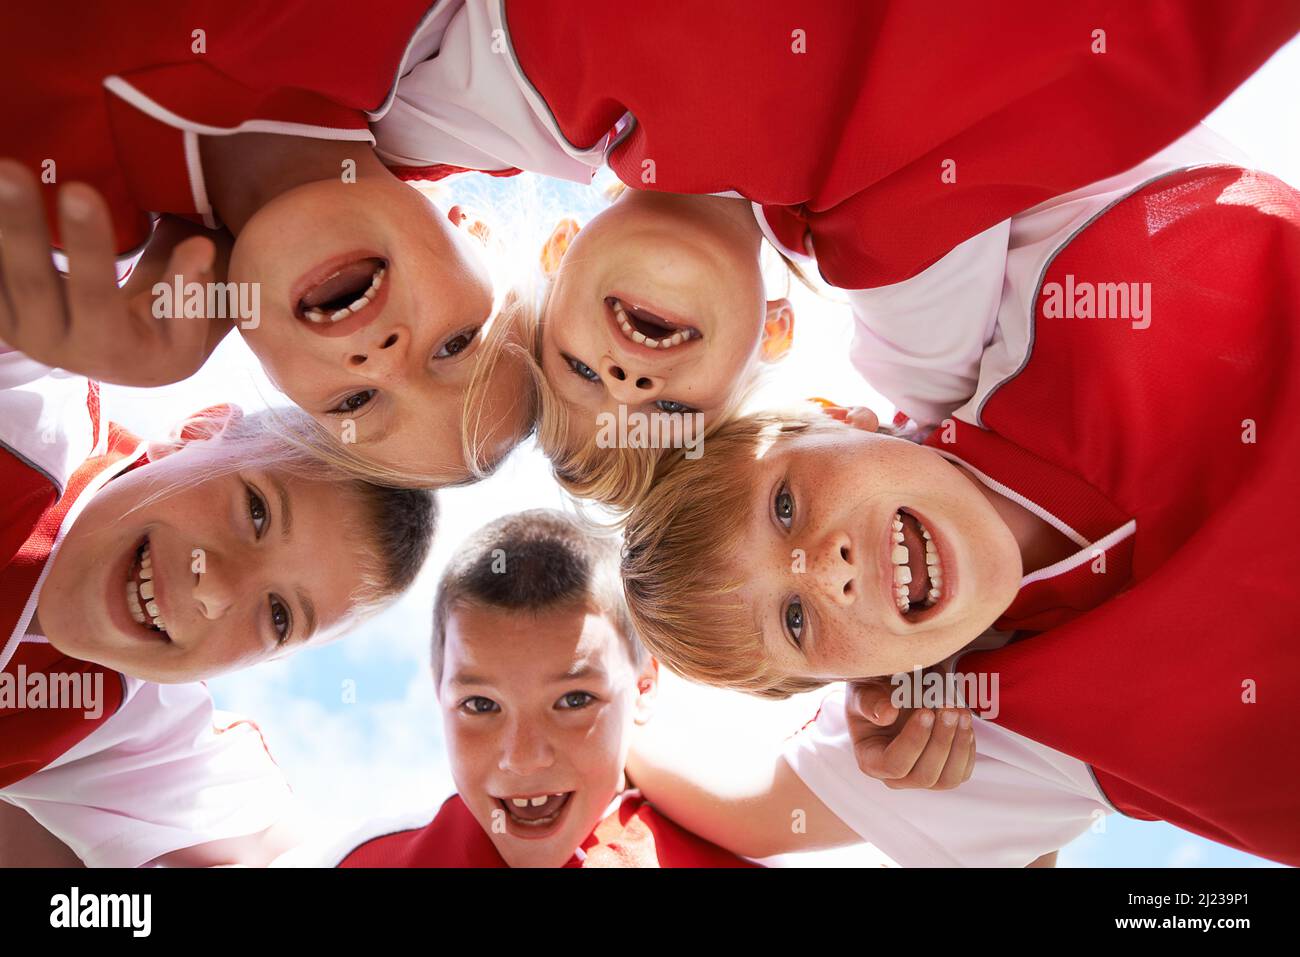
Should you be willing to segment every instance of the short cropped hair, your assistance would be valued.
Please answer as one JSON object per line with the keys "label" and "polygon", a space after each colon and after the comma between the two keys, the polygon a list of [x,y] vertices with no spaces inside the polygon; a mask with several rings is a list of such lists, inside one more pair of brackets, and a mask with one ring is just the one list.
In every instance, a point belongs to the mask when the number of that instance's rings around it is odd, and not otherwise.
{"label": "short cropped hair", "polygon": [[633,626],[618,577],[619,548],[615,536],[605,534],[574,517],[552,510],[536,509],[505,516],[478,530],[462,545],[444,571],[437,590],[434,607],[431,661],[435,684],[441,681],[448,621],[455,611],[471,607],[534,614],[548,610],[587,605],[600,611],[614,625],[633,664],[639,668],[647,656]]}
{"label": "short cropped hair", "polygon": [[825,680],[777,675],[770,670],[762,636],[752,609],[736,596],[746,579],[740,544],[747,523],[737,517],[746,515],[752,501],[754,464],[766,449],[794,435],[842,429],[842,425],[813,411],[753,413],[722,424],[709,440],[705,455],[690,461],[679,450],[663,461],[652,487],[631,512],[625,525],[621,576],[632,621],[648,650],[668,668],[690,680],[776,699],[825,686]]}

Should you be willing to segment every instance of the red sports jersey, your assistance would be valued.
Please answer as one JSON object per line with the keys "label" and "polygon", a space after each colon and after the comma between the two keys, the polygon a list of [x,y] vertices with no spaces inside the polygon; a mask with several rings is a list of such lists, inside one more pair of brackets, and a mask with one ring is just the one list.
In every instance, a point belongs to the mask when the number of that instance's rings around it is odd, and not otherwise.
{"label": "red sports jersey", "polygon": [[[141,462],[141,440],[100,420],[97,386],[81,379],[95,452],[66,479],[43,471],[6,442],[0,450],[0,484],[7,492],[0,504],[0,631],[6,643],[0,647],[0,672],[15,695],[13,702],[0,702],[0,789],[40,770],[111,718],[122,704],[126,690],[124,677],[114,670],[63,655],[46,640],[24,634],[34,610],[34,599],[53,550],[85,503],[106,481]],[[87,676],[68,680],[96,682],[103,695],[96,716],[90,718],[82,704],[33,707],[26,699],[38,673],[46,683],[54,676]],[[38,434],[30,436],[32,444],[40,441]]]}
{"label": "red sports jersey", "polygon": [[[597,825],[565,867],[575,868],[618,867],[734,868],[759,866],[686,831],[653,809],[636,790],[622,794],[615,809]],[[397,867],[500,868],[507,867],[491,840],[457,794],[446,800],[433,821],[421,828],[400,831],[373,838],[351,849],[338,863],[337,867]]]}
{"label": "red sports jersey", "polygon": [[[960,656],[957,671],[998,675],[998,723],[1091,764],[1108,799],[1126,815],[1166,821],[1225,844],[1291,864],[1300,864],[1300,773],[1294,745],[1300,689],[1294,642],[1300,560],[1290,541],[1300,528],[1297,474],[1300,458],[1300,194],[1268,175],[1219,165],[1169,174],[1119,201],[1049,256],[1037,280],[1027,324],[1022,356],[986,354],[979,395],[926,442],[1012,495],[1079,545],[1076,555],[1027,576],[1018,597],[995,627],[1017,633],[1011,644]],[[1116,314],[1116,305],[1143,295],[1143,317]]]}
{"label": "red sports jersey", "polygon": [[[94,185],[109,203],[120,255],[142,246],[151,234],[151,213],[177,213],[214,227],[199,155],[198,136],[258,132],[373,143],[367,121],[385,109],[415,31],[431,6],[430,0],[392,0],[373,12],[346,0],[289,0],[255,8],[210,0],[128,4],[19,3],[6,10],[0,40],[0,156],[14,157],[60,184],[78,180]],[[53,184],[45,193],[50,224],[57,237]]]}
{"label": "red sports jersey", "polygon": [[520,68],[574,151],[598,146],[617,128],[621,135],[606,159],[619,178],[634,188],[701,194],[735,192],[761,205],[771,234],[787,250],[815,253],[823,278],[850,290],[894,283],[913,276],[970,237],[1048,198],[1132,167],[1188,130],[1300,29],[1300,5],[1262,0],[1150,0],[1138,4],[1094,0],[1046,5],[1037,0],[955,5],[945,0],[791,3],[742,0],[702,3],[570,4],[504,0],[509,43]]}

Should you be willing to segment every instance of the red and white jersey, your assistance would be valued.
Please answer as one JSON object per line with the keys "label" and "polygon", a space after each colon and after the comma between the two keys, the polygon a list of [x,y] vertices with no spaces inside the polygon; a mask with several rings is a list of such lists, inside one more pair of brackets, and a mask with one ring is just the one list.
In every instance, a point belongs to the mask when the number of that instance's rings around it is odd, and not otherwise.
{"label": "red and white jersey", "polygon": [[823,3],[793,6],[773,0],[733,0],[691,5],[547,4],[505,0],[443,0],[434,10],[438,30],[419,50],[424,57],[402,79],[393,108],[375,124],[380,156],[395,165],[450,163],[492,171],[516,167],[585,182],[603,161],[630,187],[679,193],[744,196],[755,203],[768,237],[790,253],[815,253],[822,277],[837,287],[859,290],[899,282],[922,271],[967,239],[1045,200],[1131,168],[1187,132],[1300,28],[1300,9],[1293,5],[1216,0],[1116,4],[1099,0],[1046,7],[1032,0],[957,6],[945,2]]}
{"label": "red and white jersey", "polygon": [[998,649],[970,650],[952,663],[956,671],[998,678],[998,723],[1090,764],[1109,802],[1126,815],[1165,821],[1251,853],[1300,865],[1300,771],[1292,759],[1300,685],[1293,640],[1300,561],[1290,543],[1300,526],[1295,469],[1300,460],[1300,388],[1300,194],[1273,177],[1224,165],[1168,174],[1119,199],[1061,242],[1027,256],[1007,276],[1008,300],[1020,303],[1017,329],[1010,306],[999,318],[1001,339],[983,355],[975,396],[925,442],[1046,521],[1079,546],[1075,555],[1026,576],[1015,602],[993,627],[1013,639]]}
{"label": "red and white jersey", "polygon": [[[916,276],[892,285],[846,292],[855,320],[850,361],[873,388],[924,429],[938,424],[975,395],[983,367],[1003,366],[1011,356],[1017,362],[1024,350],[1025,319],[1036,291],[1033,285],[1049,258],[1080,229],[1110,205],[1154,179],[1174,171],[1212,164],[1250,165],[1247,156],[1208,129],[1200,125],[1170,146],[1126,172],[1051,199],[967,240]],[[999,356],[985,362],[986,350]]]}
{"label": "red and white jersey", "polygon": [[895,863],[904,867],[1023,867],[1046,854],[1057,850],[1100,822],[1112,809],[1084,763],[990,722],[975,722],[976,762],[971,778],[956,789],[945,791],[894,790],[859,770],[845,715],[843,688],[827,696],[814,719],[789,739],[783,756],[799,778],[832,813]]}
{"label": "red and white jersey", "polygon": [[[129,677],[103,666],[68,657],[30,629],[47,568],[83,507],[108,481],[143,462],[144,444],[103,417],[97,387],[83,378],[47,369],[16,352],[0,349],[0,485],[6,492],[0,503],[0,739],[0,799],[20,806],[91,866],[138,866],[177,849],[266,830],[286,813],[291,793],[253,725],[216,711],[206,687],[199,683],[163,686]],[[56,683],[77,693],[54,695]]]}
{"label": "red and white jersey", "polygon": [[150,2],[123,7],[108,4],[20,3],[7,8],[0,44],[0,85],[6,92],[0,111],[0,155],[18,159],[44,178],[49,223],[57,246],[56,185],[79,179],[96,187],[109,203],[119,255],[137,254],[150,237],[154,214],[171,213],[216,227],[201,163],[198,137],[257,132],[373,143],[367,124],[386,110],[413,36],[430,5],[428,0],[394,0],[356,29],[357,6],[345,0],[290,0],[256,12],[213,0]]}
{"label": "red and white jersey", "polygon": [[[398,868],[445,867],[499,868],[508,867],[486,833],[457,794],[445,801],[431,822],[425,815],[419,822],[371,824],[336,843],[323,853],[292,851],[278,859],[277,866],[317,866]],[[564,866],[580,868],[673,867],[677,868],[760,867],[686,831],[653,809],[637,790],[630,790],[616,797],[606,815]]]}

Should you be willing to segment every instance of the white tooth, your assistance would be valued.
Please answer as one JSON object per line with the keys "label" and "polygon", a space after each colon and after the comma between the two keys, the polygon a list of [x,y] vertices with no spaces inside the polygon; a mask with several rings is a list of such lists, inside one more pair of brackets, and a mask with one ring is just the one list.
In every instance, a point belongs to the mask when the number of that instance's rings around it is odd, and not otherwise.
{"label": "white tooth", "polygon": [[305,317],[310,321],[314,323],[323,323],[327,318],[321,310],[314,308],[309,308],[304,312]]}
{"label": "white tooth", "polygon": [[133,618],[140,624],[144,624],[146,620],[137,595],[134,582],[127,582],[127,592],[128,608]]}
{"label": "white tooth", "polygon": [[635,342],[640,343],[646,343],[646,338],[643,334],[638,331],[634,331],[632,337]]}
{"label": "white tooth", "polygon": [[679,331],[672,336],[672,343],[674,346],[682,344],[688,338],[683,333]]}
{"label": "white tooth", "polygon": [[152,578],[152,570],[151,566],[142,565],[139,572],[140,577],[142,581],[150,581]]}
{"label": "white tooth", "polygon": [[546,796],[539,796],[531,799],[532,806],[537,807],[544,805],[548,799]]}
{"label": "white tooth", "polygon": [[512,798],[512,803],[517,807],[523,808],[529,806],[529,800],[526,798]]}
{"label": "white tooth", "polygon": [[892,536],[894,543],[900,543],[904,542],[904,534],[900,531],[895,531]]}
{"label": "white tooth", "polygon": [[921,533],[923,537],[927,541],[931,539],[931,536],[928,530],[923,527],[921,529]]}
{"label": "white tooth", "polygon": [[652,348],[659,348],[659,341],[654,339],[646,338],[644,344]]}
{"label": "white tooth", "polygon": [[139,592],[140,596],[146,600],[154,598],[154,583],[150,580],[146,580],[140,585]]}
{"label": "white tooth", "polygon": [[373,290],[379,289],[382,284],[384,277],[385,277],[386,267],[380,269],[376,274],[373,280],[370,288]]}
{"label": "white tooth", "polygon": [[348,307],[348,311],[352,313],[356,313],[370,304],[370,300],[365,296],[363,295],[355,301]]}
{"label": "white tooth", "polygon": [[927,551],[926,558],[926,564],[929,566],[939,566],[940,563],[938,554],[932,551]]}
{"label": "white tooth", "polygon": [[912,579],[910,568],[905,565],[895,565],[894,580],[896,584],[906,585],[910,583]]}
{"label": "white tooth", "polygon": [[333,313],[329,318],[331,322],[336,322],[351,315],[350,309],[344,308]]}
{"label": "white tooth", "polygon": [[160,613],[156,601],[148,601],[145,608],[149,615],[156,618]]}
{"label": "white tooth", "polygon": [[893,531],[897,532],[902,531],[904,527],[902,521],[896,517],[892,524]]}
{"label": "white tooth", "polygon": [[626,337],[631,338],[633,334],[633,329],[628,323],[624,322],[621,325],[621,329]]}
{"label": "white tooth", "polygon": [[893,548],[891,555],[892,562],[896,565],[904,565],[908,563],[909,559],[909,551],[906,545],[900,544],[896,544]]}
{"label": "white tooth", "polygon": [[936,601],[940,597],[941,593],[938,588],[932,588],[928,592],[928,596],[931,601]]}
{"label": "white tooth", "polygon": [[941,575],[936,571],[929,575],[931,587],[936,588],[941,588],[943,580]]}

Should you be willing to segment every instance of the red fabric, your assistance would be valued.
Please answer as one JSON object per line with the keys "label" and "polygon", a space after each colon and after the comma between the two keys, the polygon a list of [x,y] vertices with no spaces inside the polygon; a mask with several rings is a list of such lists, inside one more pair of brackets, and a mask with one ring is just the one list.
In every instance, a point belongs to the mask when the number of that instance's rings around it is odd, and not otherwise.
{"label": "red fabric", "polygon": [[389,170],[398,178],[407,182],[430,181],[437,181],[455,175],[468,172],[476,172],[486,175],[498,177],[508,177],[518,175],[523,171],[513,168],[501,170],[481,171],[471,170],[467,168],[448,164],[435,164],[428,166],[417,167],[405,166],[390,166]]}
{"label": "red fabric", "polygon": [[[0,569],[0,639],[8,642],[44,569],[56,537],[68,513],[92,479],[116,465],[139,444],[135,436],[111,425],[107,451],[83,464],[70,479],[62,496],[55,502],[55,491],[49,480],[6,451],[0,452],[0,479],[6,489],[18,489],[18,495],[0,506],[0,518],[6,549]],[[0,707],[0,788],[41,769],[110,718],[122,704],[124,687],[117,671],[65,656],[46,642],[22,642],[2,671],[22,694],[20,678],[38,673],[102,675],[102,714],[96,718],[84,717],[85,708],[24,708],[20,699],[11,707]],[[88,402],[97,405],[97,390],[91,385]],[[7,546],[14,541],[21,542],[15,549]]]}
{"label": "red fabric", "polygon": [[[1000,724],[1090,763],[1110,800],[1126,814],[1162,819],[1214,840],[1289,864],[1300,864],[1300,769],[1294,760],[1300,680],[1295,651],[1296,580],[1300,580],[1300,557],[1292,544],[1300,523],[1296,473],[1300,456],[1300,194],[1269,176],[1220,166],[1166,176],[1117,205],[1080,233],[1052,261],[1043,283],[1150,282],[1150,327],[1136,330],[1128,320],[1047,318],[1039,295],[1031,358],[1023,370],[990,395],[982,412],[987,431],[962,426],[954,444],[931,443],[959,455],[996,480],[1049,508],[1091,540],[1123,518],[1137,521],[1126,562],[1108,563],[1106,576],[1082,574],[1025,588],[1007,615],[1014,622],[1056,612],[1055,627],[996,650],[962,657],[959,670],[998,674]],[[1255,442],[1242,441],[1253,422]]]}
{"label": "red fabric", "polygon": [[[211,0],[146,0],[124,9],[114,4],[13,4],[6,8],[0,42],[0,155],[17,158],[40,174],[44,160],[55,160],[58,184],[79,180],[93,184],[109,201],[120,253],[139,247],[150,237],[150,213],[196,214],[181,131],[143,113],[104,88],[104,79],[115,75],[186,121],[227,130],[249,121],[290,122],[316,127],[296,134],[329,138],[368,127],[365,112],[383,104],[412,34],[431,4],[426,0],[390,0],[377,15],[346,0],[287,0],[255,8]],[[56,184],[45,190],[50,225],[57,238]],[[194,53],[192,31],[205,30],[206,53]]]}
{"label": "red fabric", "polygon": [[[920,272],[967,238],[1041,201],[1125,170],[1153,154],[1193,126],[1300,29],[1300,5],[1266,0],[1145,0],[1139,4],[1092,0],[1047,4],[1034,0],[952,4],[949,0],[886,0],[792,4],[773,0],[717,0],[689,5],[661,0],[636,4],[634,16],[622,3],[558,4],[506,0],[510,41],[524,73],[546,102],[567,140],[582,149],[596,144],[630,110],[637,123],[608,159],[619,178],[632,187],[689,194],[735,191],[763,205],[769,224],[784,245],[800,251],[811,238],[823,277],[844,289],[892,284]],[[1105,29],[1106,53],[1091,52],[1095,29]],[[956,182],[941,179],[946,159],[955,162]],[[801,30],[806,53],[793,52]]]}
{"label": "red fabric", "polygon": [[[582,846],[586,856],[571,859],[565,867],[758,867],[680,828],[654,810],[637,792],[625,793],[616,810],[599,823]],[[457,794],[446,801],[433,821],[424,827],[381,836],[365,842],[347,854],[338,867],[438,867],[500,868],[508,866],[497,852],[492,841]]]}

